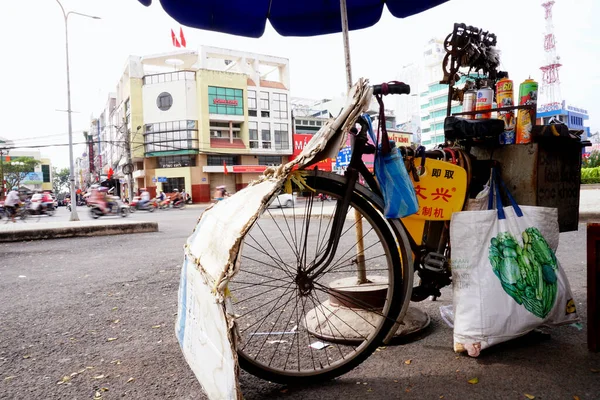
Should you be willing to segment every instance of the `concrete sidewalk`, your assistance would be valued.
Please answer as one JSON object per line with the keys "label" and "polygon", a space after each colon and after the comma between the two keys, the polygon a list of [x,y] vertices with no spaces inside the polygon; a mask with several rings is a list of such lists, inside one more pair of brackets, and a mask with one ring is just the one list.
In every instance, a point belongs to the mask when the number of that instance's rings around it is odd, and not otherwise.
{"label": "concrete sidewalk", "polygon": [[158,232],[158,223],[149,221],[132,221],[121,219],[105,220],[83,221],[71,222],[67,221],[57,222],[52,222],[41,224],[17,222],[0,223],[0,242],[9,242],[77,237],[110,235],[152,232]]}

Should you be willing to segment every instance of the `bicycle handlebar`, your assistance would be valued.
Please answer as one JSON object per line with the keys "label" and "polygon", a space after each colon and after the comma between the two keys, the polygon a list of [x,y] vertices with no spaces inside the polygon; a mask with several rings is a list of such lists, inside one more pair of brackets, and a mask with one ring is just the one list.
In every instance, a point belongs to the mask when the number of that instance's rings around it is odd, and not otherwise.
{"label": "bicycle handlebar", "polygon": [[380,85],[373,85],[373,94],[376,95],[400,94],[410,94],[410,86],[401,82],[395,82],[391,83],[384,83]]}

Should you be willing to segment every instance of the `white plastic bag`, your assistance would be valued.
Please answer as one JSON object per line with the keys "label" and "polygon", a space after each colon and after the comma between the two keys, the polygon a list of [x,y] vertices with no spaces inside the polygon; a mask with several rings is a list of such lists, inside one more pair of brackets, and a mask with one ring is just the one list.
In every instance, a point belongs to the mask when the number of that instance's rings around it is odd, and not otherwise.
{"label": "white plastic bag", "polygon": [[568,280],[555,255],[559,238],[557,210],[551,208],[518,206],[511,197],[512,207],[503,207],[498,195],[499,187],[496,181],[492,186],[498,205],[497,209],[454,213],[451,220],[450,231],[452,254],[454,320],[454,349],[458,352],[466,351],[472,356],[479,355],[480,350],[525,334],[541,325],[558,325],[576,322],[578,318]]}

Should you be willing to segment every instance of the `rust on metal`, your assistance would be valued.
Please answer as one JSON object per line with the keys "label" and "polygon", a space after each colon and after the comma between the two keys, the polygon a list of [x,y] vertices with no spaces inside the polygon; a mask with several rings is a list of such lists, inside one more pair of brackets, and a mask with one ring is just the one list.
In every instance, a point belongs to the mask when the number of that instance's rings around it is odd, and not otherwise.
{"label": "rust on metal", "polygon": [[596,352],[600,351],[600,293],[598,293],[600,286],[600,223],[587,223],[587,291],[588,321],[588,350]]}

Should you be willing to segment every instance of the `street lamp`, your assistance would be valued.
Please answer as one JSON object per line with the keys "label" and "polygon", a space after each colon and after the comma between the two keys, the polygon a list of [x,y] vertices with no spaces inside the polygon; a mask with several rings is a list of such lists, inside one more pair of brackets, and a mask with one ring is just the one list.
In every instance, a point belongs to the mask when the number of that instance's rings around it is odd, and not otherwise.
{"label": "street lamp", "polygon": [[66,12],[59,0],[56,0],[60,7],[63,14],[65,27],[66,64],[67,84],[67,94],[68,106],[67,110],[68,118],[69,153],[70,169],[69,179],[70,183],[71,211],[70,221],[79,221],[79,220],[76,208],[75,179],[74,172],[73,153],[72,130],[71,104],[70,81],[69,56],[68,35],[68,17],[72,14],[94,19],[100,19],[100,17],[85,14],[73,11]]}

